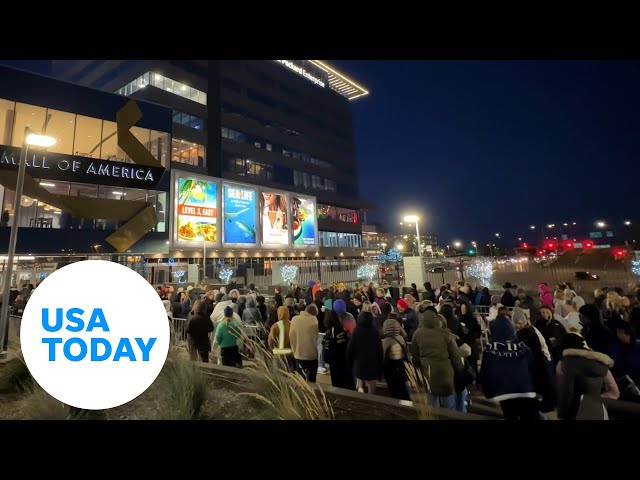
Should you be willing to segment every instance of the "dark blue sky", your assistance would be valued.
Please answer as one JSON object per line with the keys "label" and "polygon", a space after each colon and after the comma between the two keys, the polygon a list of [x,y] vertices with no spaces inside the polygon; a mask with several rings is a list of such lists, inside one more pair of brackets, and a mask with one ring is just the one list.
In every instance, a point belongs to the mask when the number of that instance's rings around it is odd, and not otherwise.
{"label": "dark blue sky", "polygon": [[[404,212],[415,211],[423,216],[422,231],[438,234],[441,245],[455,240],[485,242],[497,231],[511,244],[518,236],[533,238],[527,226],[547,223],[575,222],[586,226],[601,218],[614,225],[628,219],[640,223],[640,209],[636,200],[640,168],[640,62],[604,61],[364,61],[335,60],[331,62],[371,91],[369,96],[352,102],[359,163],[359,186],[361,195],[377,204],[379,209],[369,217],[394,230]],[[0,61],[14,66],[49,73],[33,61]]]}
{"label": "dark blue sky", "polygon": [[513,242],[518,236],[531,237],[528,225],[573,221],[585,226],[600,218],[619,225],[626,219],[640,221],[637,196],[640,167],[640,62],[597,61],[333,61],[338,67],[371,90],[370,96],[353,102],[355,131],[358,151],[361,195],[377,203],[379,209],[373,216],[394,228],[402,213],[414,209],[426,217],[421,230],[437,233],[442,245],[454,240],[485,242],[496,232]]}

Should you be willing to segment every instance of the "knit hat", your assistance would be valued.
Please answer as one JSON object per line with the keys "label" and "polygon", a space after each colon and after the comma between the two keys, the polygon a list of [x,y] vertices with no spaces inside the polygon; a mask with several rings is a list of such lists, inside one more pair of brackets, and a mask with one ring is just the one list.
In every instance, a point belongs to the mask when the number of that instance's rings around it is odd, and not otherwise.
{"label": "knit hat", "polygon": [[404,299],[400,299],[397,303],[397,307],[405,310],[409,308],[408,304]]}
{"label": "knit hat", "polygon": [[517,341],[517,336],[515,328],[511,322],[507,317],[500,315],[494,320],[490,324],[489,328],[491,335],[491,341],[501,342],[510,341]]}
{"label": "knit hat", "polygon": [[331,299],[327,299],[326,301],[325,299],[324,305],[325,309],[332,310],[333,308],[333,300]]}
{"label": "knit hat", "polygon": [[515,324],[525,324],[527,323],[527,319],[525,313],[523,309],[519,307],[514,307],[512,313],[512,322]]}
{"label": "knit hat", "polygon": [[338,299],[333,302],[333,309],[338,315],[345,313],[347,309],[346,304],[343,299]]}
{"label": "knit hat", "polygon": [[311,288],[315,285],[315,282],[313,281],[309,281],[308,283],[308,287],[312,287]]}
{"label": "knit hat", "polygon": [[226,306],[223,311],[224,317],[231,318],[233,317],[233,310],[230,306]]}

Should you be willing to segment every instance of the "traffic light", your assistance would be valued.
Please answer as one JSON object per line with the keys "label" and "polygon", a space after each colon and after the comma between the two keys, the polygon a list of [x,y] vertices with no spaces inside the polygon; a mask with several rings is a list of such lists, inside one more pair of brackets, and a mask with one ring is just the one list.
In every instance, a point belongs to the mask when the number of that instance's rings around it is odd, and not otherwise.
{"label": "traffic light", "polygon": [[584,248],[589,249],[593,248],[593,244],[594,245],[592,241],[585,241],[583,244]]}
{"label": "traffic light", "polygon": [[564,246],[566,249],[570,249],[574,247],[574,243],[570,241],[566,241],[565,243],[564,241]]}
{"label": "traffic light", "polygon": [[527,243],[523,243],[522,248],[524,249],[528,249],[528,245]]}
{"label": "traffic light", "polygon": [[550,242],[552,241],[548,242],[547,242],[546,246],[548,250],[554,250],[556,246],[555,242]]}
{"label": "traffic light", "polygon": [[614,256],[619,259],[624,257],[625,255],[625,251],[621,249],[616,249],[614,252]]}

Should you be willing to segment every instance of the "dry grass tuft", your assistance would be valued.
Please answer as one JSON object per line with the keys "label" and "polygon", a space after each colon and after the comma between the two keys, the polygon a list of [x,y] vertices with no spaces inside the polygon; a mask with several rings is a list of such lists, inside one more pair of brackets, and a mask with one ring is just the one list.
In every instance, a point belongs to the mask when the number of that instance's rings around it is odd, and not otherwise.
{"label": "dry grass tuft", "polygon": [[198,416],[206,398],[206,384],[203,376],[197,364],[180,356],[175,351],[171,350],[159,379],[162,392],[159,399],[160,406],[157,418],[165,420],[190,420]]}
{"label": "dry grass tuft", "polygon": [[427,379],[420,370],[415,367],[412,362],[405,362],[406,372],[407,370],[408,382],[411,387],[410,397],[419,420],[435,420],[436,418],[431,407],[429,399],[430,387]]}
{"label": "dry grass tuft", "polygon": [[79,420],[86,418],[86,412],[69,406],[51,396],[38,384],[33,380],[28,387],[29,394],[24,401],[25,410],[30,419],[37,420]]}
{"label": "dry grass tuft", "polygon": [[0,392],[29,392],[29,388],[32,382],[32,378],[24,360],[21,350],[18,350],[15,357],[0,366]]}
{"label": "dry grass tuft", "polygon": [[273,356],[273,354],[265,349],[261,343],[244,335],[243,340],[244,346],[250,353],[253,364],[247,367],[261,376],[261,380],[256,383],[257,392],[245,392],[240,394],[256,399],[272,410],[276,418],[284,420],[335,420],[333,409],[322,390],[307,382],[304,377],[297,372],[289,372],[285,360]]}

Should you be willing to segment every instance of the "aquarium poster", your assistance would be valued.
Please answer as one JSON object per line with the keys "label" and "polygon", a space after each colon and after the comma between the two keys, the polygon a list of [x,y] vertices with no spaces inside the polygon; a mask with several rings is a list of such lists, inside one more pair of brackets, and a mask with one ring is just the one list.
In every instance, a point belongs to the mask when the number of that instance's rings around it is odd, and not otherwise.
{"label": "aquarium poster", "polygon": [[237,185],[225,184],[223,196],[223,243],[228,244],[256,245],[256,190]]}
{"label": "aquarium poster", "polygon": [[293,246],[304,246],[311,247],[316,246],[317,228],[315,210],[315,200],[308,198],[304,198],[292,196],[291,207],[292,222]]}
{"label": "aquarium poster", "polygon": [[209,243],[214,243],[218,241],[217,219],[217,183],[201,179],[186,177],[180,177],[178,181],[176,226],[177,238],[180,243],[189,243],[199,247],[205,240]]}

